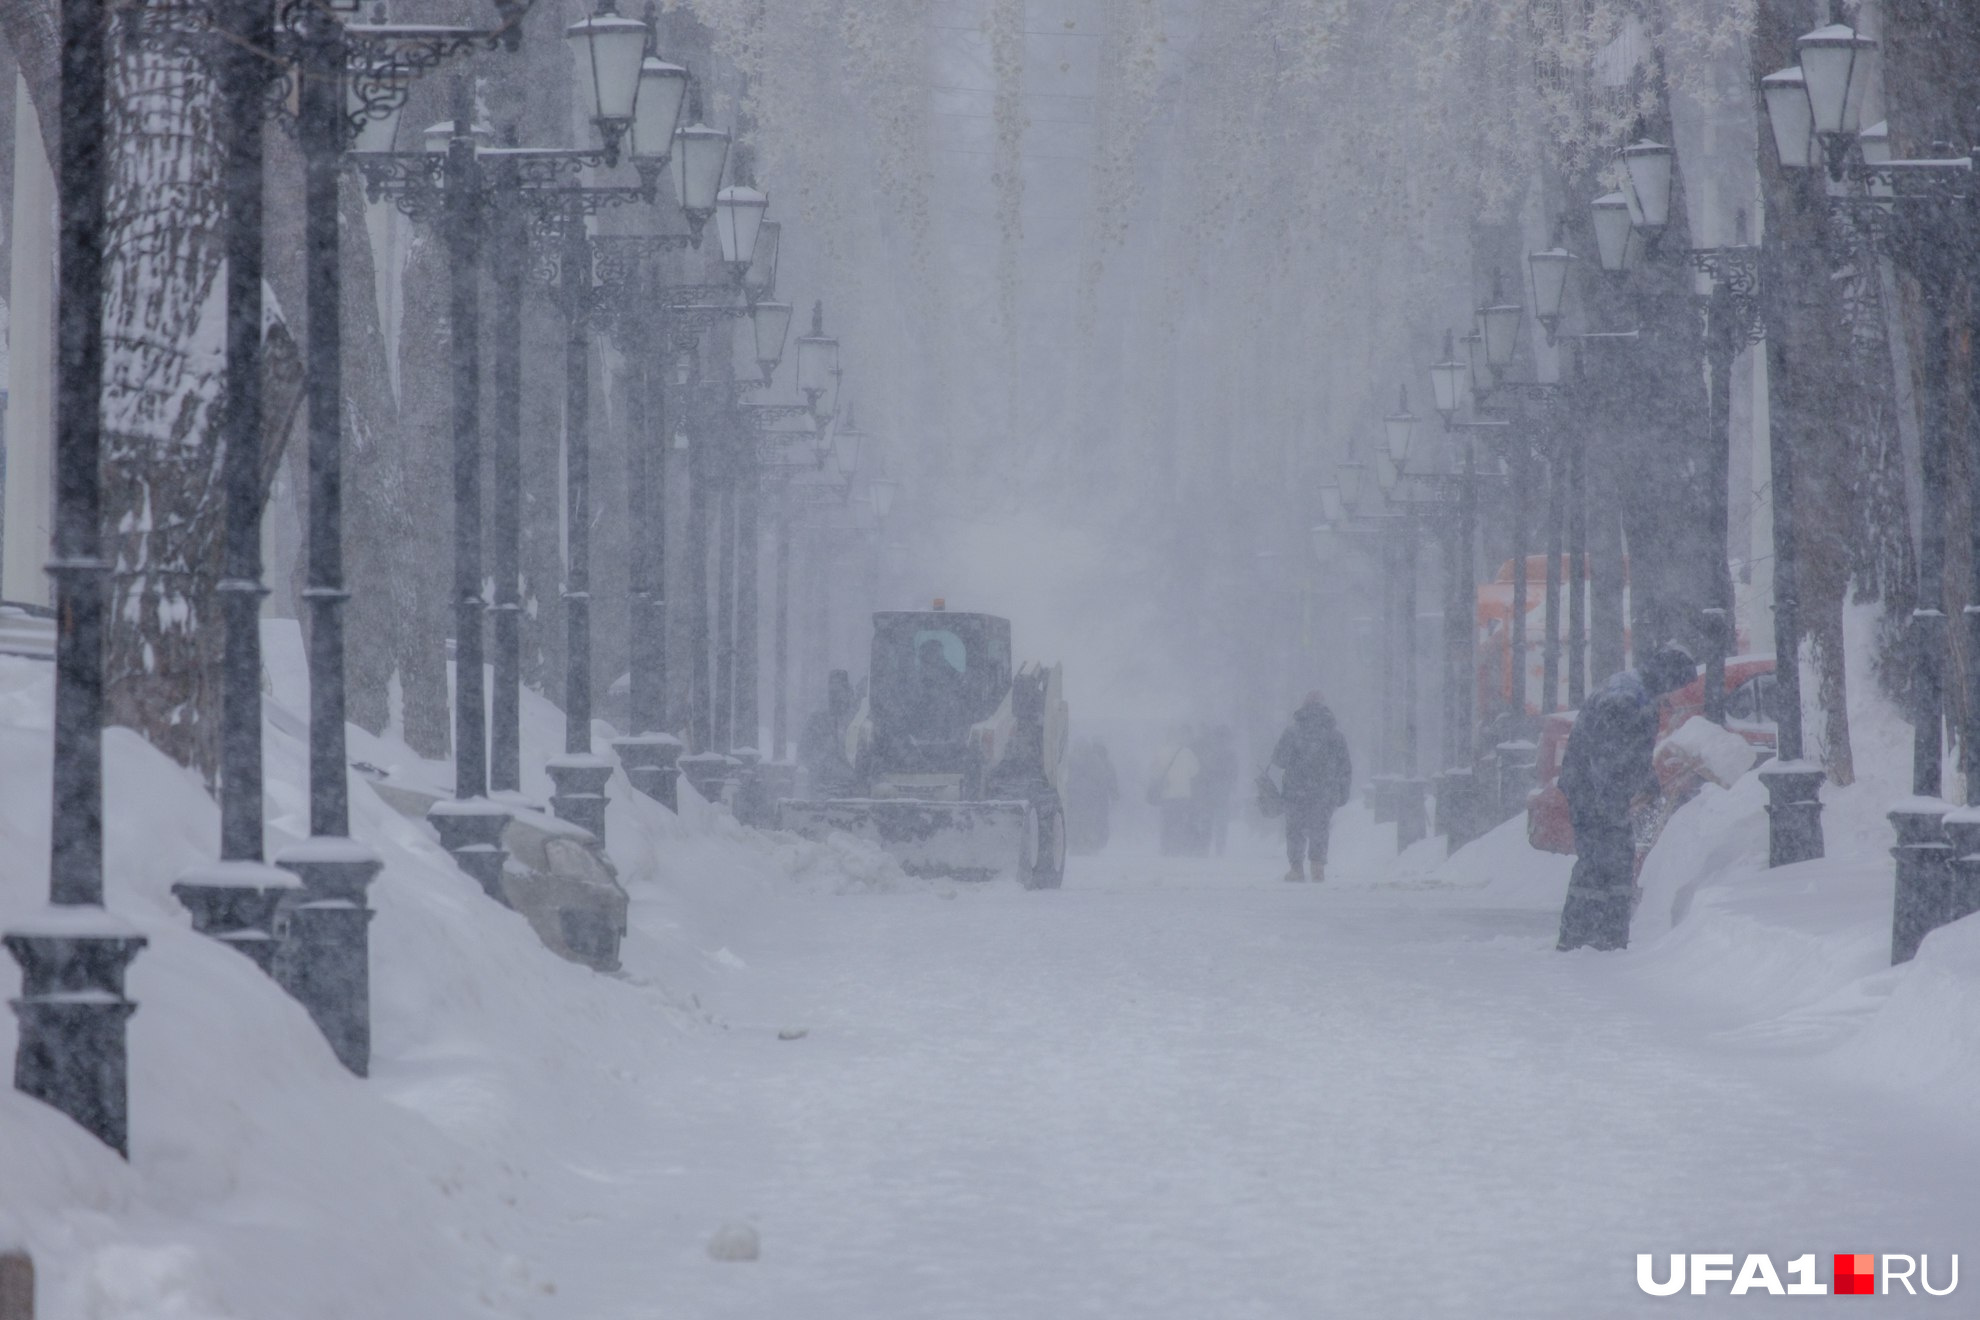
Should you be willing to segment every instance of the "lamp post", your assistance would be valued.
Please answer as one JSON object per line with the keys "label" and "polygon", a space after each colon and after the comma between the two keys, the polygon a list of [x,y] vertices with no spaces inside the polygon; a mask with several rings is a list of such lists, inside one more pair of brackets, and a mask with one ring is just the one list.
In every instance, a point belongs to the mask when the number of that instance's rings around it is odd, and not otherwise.
{"label": "lamp post", "polygon": [[105,220],[107,9],[101,0],[66,0],[60,11],[60,74],[64,120],[57,163],[60,201],[57,320],[55,545],[47,568],[55,580],[56,630],[49,908],[12,924],[0,939],[22,970],[22,993],[12,1004],[19,1026],[13,1081],[17,1090],[62,1111],[121,1155],[128,1154],[126,1022],[136,1007],[124,992],[124,971],[147,941],[103,908],[101,730],[104,580],[108,569],[100,546],[100,471],[103,277],[101,245]]}
{"label": "lamp post", "polygon": [[[1912,798],[1888,813],[1897,836],[1892,939],[1892,962],[1909,960],[1930,929],[1980,908],[1980,865],[1969,860],[1980,848],[1980,757],[1980,713],[1972,707],[1980,688],[1980,660],[1972,652],[1980,637],[1980,612],[1970,602],[1965,611],[1966,711],[1960,738],[1967,802],[1965,811],[1949,812],[1940,799],[1945,647],[1944,583],[1948,457],[1953,446],[1951,380],[1957,289],[1964,273],[1955,258],[1969,247],[1976,195],[1972,155],[1954,156],[1948,147],[1929,160],[1891,160],[1888,130],[1882,124],[1865,131],[1861,119],[1877,51],[1876,42],[1841,24],[1829,24],[1797,40],[1798,69],[1778,71],[1762,82],[1780,165],[1787,171],[1813,172],[1812,162],[1823,159],[1830,184],[1823,201],[1872,252],[1886,253],[1917,278],[1926,310],[1919,398],[1922,501],[1916,603],[1910,623],[1914,733]],[[1979,372],[1968,381],[1967,411],[1980,399]],[[1975,563],[1967,600],[1980,600],[1980,563]],[[1970,496],[1980,493],[1980,467],[1969,461]]]}
{"label": "lamp post", "polygon": [[220,421],[225,513],[222,578],[216,585],[223,621],[219,861],[194,867],[175,882],[173,892],[192,914],[194,928],[250,956],[263,970],[272,972],[276,947],[272,931],[278,901],[302,885],[294,874],[265,862],[259,609],[264,595],[260,543],[263,468],[262,297],[263,124],[275,28],[272,8],[245,0],[225,0],[214,16],[224,37],[212,50],[212,64],[228,94],[228,111],[221,128],[226,260],[225,287],[226,369]]}
{"label": "lamp post", "polygon": [[278,916],[277,977],[312,1015],[342,1062],[359,1076],[367,1073],[370,1048],[367,887],[383,865],[374,850],[349,838],[343,605],[347,598],[342,557],[343,409],[339,179],[349,150],[390,148],[413,77],[471,50],[517,48],[527,1],[496,0],[497,22],[493,27],[344,23],[336,11],[356,9],[346,0],[298,7],[286,36],[296,53],[298,134],[304,162],[304,255],[308,349],[304,386],[308,431],[306,608],[310,707],[310,838],[277,854],[275,863],[300,877],[304,892]]}

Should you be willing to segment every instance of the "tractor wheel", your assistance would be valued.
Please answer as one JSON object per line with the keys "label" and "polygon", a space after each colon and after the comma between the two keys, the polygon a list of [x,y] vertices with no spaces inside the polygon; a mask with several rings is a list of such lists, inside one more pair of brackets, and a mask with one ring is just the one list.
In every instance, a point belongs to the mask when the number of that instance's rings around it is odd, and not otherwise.
{"label": "tractor wheel", "polygon": [[1024,879],[1025,887],[1031,889],[1056,889],[1062,886],[1066,856],[1066,832],[1063,806],[1056,792],[1049,791],[1043,796],[1034,800],[1033,818],[1035,831],[1031,851],[1032,860]]}

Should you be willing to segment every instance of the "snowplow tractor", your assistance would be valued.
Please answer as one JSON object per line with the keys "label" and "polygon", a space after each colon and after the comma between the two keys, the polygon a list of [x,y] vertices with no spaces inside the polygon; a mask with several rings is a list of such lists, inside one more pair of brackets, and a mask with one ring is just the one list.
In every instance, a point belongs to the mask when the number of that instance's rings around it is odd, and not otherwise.
{"label": "snowplow tractor", "polygon": [[845,749],[856,783],[848,796],[781,803],[781,827],[817,839],[835,829],[869,840],[890,853],[911,875],[976,880],[1011,874],[1028,888],[1057,888],[1063,879],[1065,835],[1059,783],[1068,723],[1060,667],[1029,663],[1013,672],[1009,621],[995,616],[940,610],[875,614],[868,696],[847,729]]}

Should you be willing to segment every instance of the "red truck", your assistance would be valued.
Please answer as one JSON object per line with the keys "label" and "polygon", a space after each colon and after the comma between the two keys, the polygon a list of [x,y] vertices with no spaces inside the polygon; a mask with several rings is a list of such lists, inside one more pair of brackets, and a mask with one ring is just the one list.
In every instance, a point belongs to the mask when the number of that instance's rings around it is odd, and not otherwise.
{"label": "red truck", "polygon": [[[1527,828],[1529,843],[1536,849],[1565,854],[1575,853],[1573,832],[1566,800],[1558,785],[1559,770],[1576,713],[1569,710],[1544,717],[1539,738],[1536,771],[1538,786],[1528,799]],[[1776,747],[1774,656],[1731,657],[1726,661],[1727,728],[1768,754]],[[1702,676],[1660,702],[1659,740],[1704,710],[1704,681]],[[1699,783],[1681,763],[1659,757],[1655,763],[1666,796],[1684,799],[1697,791]]]}

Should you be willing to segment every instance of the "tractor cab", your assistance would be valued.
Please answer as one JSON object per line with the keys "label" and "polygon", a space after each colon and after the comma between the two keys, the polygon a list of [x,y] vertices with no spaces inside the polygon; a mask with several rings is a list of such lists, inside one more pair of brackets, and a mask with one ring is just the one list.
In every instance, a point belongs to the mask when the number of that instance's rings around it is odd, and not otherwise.
{"label": "tractor cab", "polygon": [[895,773],[961,775],[969,782],[981,779],[983,754],[970,738],[971,728],[996,715],[1010,693],[1013,678],[1009,620],[989,615],[934,610],[875,614],[870,675],[871,761]]}

